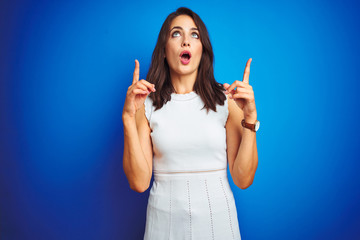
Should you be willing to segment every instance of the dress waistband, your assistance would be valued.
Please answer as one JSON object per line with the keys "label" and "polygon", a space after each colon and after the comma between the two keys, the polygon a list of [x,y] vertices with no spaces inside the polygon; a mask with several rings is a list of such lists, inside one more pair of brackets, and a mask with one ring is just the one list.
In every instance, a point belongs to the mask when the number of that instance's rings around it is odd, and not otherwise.
{"label": "dress waistband", "polygon": [[170,174],[185,173],[195,173],[206,172],[219,171],[226,170],[226,168],[222,168],[222,169],[204,170],[196,171],[166,171],[158,170],[154,170],[154,174]]}
{"label": "dress waistband", "polygon": [[154,170],[154,178],[155,180],[166,179],[172,178],[172,179],[188,177],[186,178],[193,178],[191,177],[198,178],[207,177],[212,175],[223,176],[227,176],[227,169],[225,168],[221,168],[223,169],[206,170],[186,171],[162,171]]}

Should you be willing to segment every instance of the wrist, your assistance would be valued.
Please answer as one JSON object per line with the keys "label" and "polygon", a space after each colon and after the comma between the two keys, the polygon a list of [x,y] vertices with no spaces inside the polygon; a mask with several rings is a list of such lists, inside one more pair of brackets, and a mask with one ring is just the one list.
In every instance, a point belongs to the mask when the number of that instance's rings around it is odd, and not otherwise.
{"label": "wrist", "polygon": [[129,122],[133,122],[136,121],[135,118],[135,116],[131,116],[126,114],[123,114],[122,117],[123,122],[125,123]]}
{"label": "wrist", "polygon": [[260,125],[260,122],[259,121],[255,119],[256,120],[251,119],[253,120],[247,119],[246,121],[245,117],[241,122],[241,125],[245,128],[251,129],[250,130],[255,132],[259,129]]}
{"label": "wrist", "polygon": [[257,120],[257,116],[254,116],[250,117],[246,117],[244,118],[246,123],[255,124],[256,120]]}

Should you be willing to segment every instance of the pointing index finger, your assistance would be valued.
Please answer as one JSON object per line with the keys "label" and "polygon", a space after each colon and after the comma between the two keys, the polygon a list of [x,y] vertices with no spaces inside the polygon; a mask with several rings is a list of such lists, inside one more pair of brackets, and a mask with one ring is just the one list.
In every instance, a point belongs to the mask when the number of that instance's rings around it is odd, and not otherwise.
{"label": "pointing index finger", "polygon": [[249,83],[250,67],[250,63],[251,65],[252,58],[250,58],[247,62],[244,72],[243,78],[243,82],[248,83]]}
{"label": "pointing index finger", "polygon": [[135,67],[133,75],[133,80],[132,84],[137,83],[135,82],[139,81],[139,73],[140,69],[139,71],[140,66],[138,65],[140,65],[138,60],[136,58],[135,60]]}

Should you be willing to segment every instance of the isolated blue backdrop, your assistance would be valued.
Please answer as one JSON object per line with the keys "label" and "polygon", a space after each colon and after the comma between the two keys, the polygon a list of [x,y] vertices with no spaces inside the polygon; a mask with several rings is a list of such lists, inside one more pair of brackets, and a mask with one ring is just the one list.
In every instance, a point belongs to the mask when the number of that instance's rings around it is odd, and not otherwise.
{"label": "isolated blue backdrop", "polygon": [[259,163],[253,184],[246,190],[239,189],[229,180],[236,199],[241,235],[244,240],[278,239],[358,239],[360,228],[359,123],[359,99],[356,95],[359,89],[359,6],[350,1],[242,1],[172,1],[168,2],[146,1],[35,1],[17,0],[0,2],[0,131],[0,238],[4,240],[21,239],[142,239],[145,226],[146,207],[149,190],[141,194],[130,189],[122,168],[123,138],[122,111],[127,89],[131,83],[135,57],[140,61],[140,77],[145,78],[160,27],[168,14],[181,6],[189,7],[201,16],[209,31],[215,55],[215,78],[222,83],[241,80],[247,58],[253,58],[249,83],[253,86],[258,116],[261,126],[257,136]]}

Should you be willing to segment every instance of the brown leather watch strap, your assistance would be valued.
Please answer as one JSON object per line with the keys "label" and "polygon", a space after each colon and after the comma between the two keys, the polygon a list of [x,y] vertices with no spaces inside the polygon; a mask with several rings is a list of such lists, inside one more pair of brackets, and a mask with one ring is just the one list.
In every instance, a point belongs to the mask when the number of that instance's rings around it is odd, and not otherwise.
{"label": "brown leather watch strap", "polygon": [[251,130],[255,132],[256,132],[255,129],[255,124],[246,123],[244,118],[241,122],[242,126]]}

